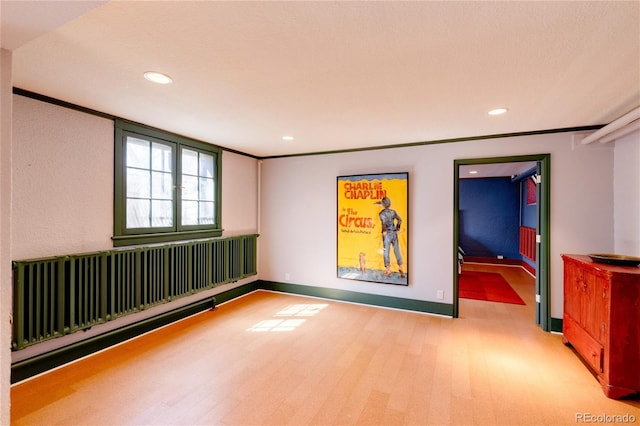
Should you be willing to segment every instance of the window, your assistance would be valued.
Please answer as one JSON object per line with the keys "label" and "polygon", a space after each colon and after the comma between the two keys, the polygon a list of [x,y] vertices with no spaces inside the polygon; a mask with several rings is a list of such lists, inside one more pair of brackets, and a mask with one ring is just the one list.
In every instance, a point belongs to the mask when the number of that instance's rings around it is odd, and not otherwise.
{"label": "window", "polygon": [[218,147],[169,133],[116,119],[115,146],[114,246],[220,236],[222,232],[220,224],[220,171],[221,155]]}
{"label": "window", "polygon": [[214,163],[214,156],[212,155],[190,149],[182,148],[181,156],[182,162],[182,225],[210,225],[215,223],[214,202],[215,185],[214,172],[215,168]]}

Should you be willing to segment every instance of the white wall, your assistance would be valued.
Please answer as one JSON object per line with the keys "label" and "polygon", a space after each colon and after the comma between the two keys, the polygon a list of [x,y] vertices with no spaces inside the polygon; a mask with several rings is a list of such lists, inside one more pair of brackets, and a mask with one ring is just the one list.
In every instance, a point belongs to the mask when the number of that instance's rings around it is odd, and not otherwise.
{"label": "white wall", "polygon": [[[551,153],[551,315],[556,318],[562,317],[562,253],[584,253],[613,250],[613,147],[573,148],[573,135],[568,133],[551,134],[451,143],[359,152],[295,157],[265,160],[262,168],[261,227],[259,266],[261,279],[282,282],[289,276],[291,283],[437,302],[436,291],[445,290],[445,303],[452,303],[453,277],[453,161],[457,159]],[[409,287],[340,279],[336,278],[336,177],[340,175],[409,171]]]}
{"label": "white wall", "polygon": [[[14,260],[106,250],[113,248],[111,237],[113,233],[113,203],[114,125],[112,120],[17,95],[13,95],[14,110],[13,127],[15,149],[13,155],[13,200],[12,213],[13,223],[12,244]],[[224,235],[233,235],[257,232],[257,159],[229,152],[222,153],[222,216]]]}
{"label": "white wall", "polygon": [[[13,145],[12,184],[13,202],[10,212],[12,223],[11,242],[12,260],[19,260],[113,249],[111,237],[113,233],[114,124],[111,120],[18,95],[13,95]],[[222,152],[222,221],[224,236],[257,233],[257,160],[236,153]],[[10,355],[13,362],[110,330],[254,281],[257,277],[252,277],[172,302],[170,306],[158,306],[138,314],[126,316],[105,324],[94,327],[88,332],[76,333],[26,348]],[[2,301],[11,300],[3,292]],[[10,333],[8,343],[2,348],[10,348]],[[2,287],[11,289],[9,273],[9,284]]]}
{"label": "white wall", "polygon": [[13,170],[12,243],[14,260],[106,250],[113,248],[111,237],[113,233],[113,187],[114,125],[112,120],[57,106],[15,94],[13,128],[14,148]]}
{"label": "white wall", "polygon": [[615,241],[615,253],[634,256],[640,256],[640,130],[615,141],[614,172],[614,219]]}
{"label": "white wall", "polygon": [[229,152],[223,152],[222,157],[223,164],[222,169],[222,222],[225,236],[257,233],[258,221],[257,193],[258,189],[258,161],[250,157]]}
{"label": "white wall", "polygon": [[10,321],[12,310],[11,241],[8,237],[11,233],[11,182],[12,138],[11,132],[12,122],[12,52],[0,48],[0,372],[0,424],[7,426],[10,422],[10,375],[6,373],[10,371],[11,355],[10,351],[11,343],[11,330]]}

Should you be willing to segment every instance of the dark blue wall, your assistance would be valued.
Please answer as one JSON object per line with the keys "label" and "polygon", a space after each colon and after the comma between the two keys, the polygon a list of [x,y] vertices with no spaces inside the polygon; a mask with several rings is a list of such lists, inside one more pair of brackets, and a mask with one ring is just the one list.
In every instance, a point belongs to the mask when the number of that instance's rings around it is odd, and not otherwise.
{"label": "dark blue wall", "polygon": [[521,199],[520,182],[512,183],[510,177],[497,178],[461,179],[459,189],[460,223],[459,221],[460,244],[467,256],[482,257],[496,257],[501,254],[506,259],[522,259],[519,250],[520,207]]}

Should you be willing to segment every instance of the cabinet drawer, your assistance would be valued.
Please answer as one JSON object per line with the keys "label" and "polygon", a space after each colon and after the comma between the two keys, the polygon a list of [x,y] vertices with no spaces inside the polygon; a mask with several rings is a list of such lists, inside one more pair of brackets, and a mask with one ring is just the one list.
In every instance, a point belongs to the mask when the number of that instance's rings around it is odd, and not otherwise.
{"label": "cabinet drawer", "polygon": [[603,373],[603,346],[590,335],[580,327],[572,317],[564,315],[563,320],[563,332],[565,339],[569,341],[571,344],[581,356],[587,364],[591,366],[596,373]]}

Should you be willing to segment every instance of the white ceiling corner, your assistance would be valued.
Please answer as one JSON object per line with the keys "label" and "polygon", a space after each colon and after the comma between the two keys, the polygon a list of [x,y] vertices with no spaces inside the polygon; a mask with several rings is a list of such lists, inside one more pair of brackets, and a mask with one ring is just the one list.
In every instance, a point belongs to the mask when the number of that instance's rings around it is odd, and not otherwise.
{"label": "white ceiling corner", "polygon": [[13,50],[59,27],[91,10],[107,2],[107,0],[70,0],[42,1],[20,0],[1,0],[0,5],[0,41],[2,49]]}

